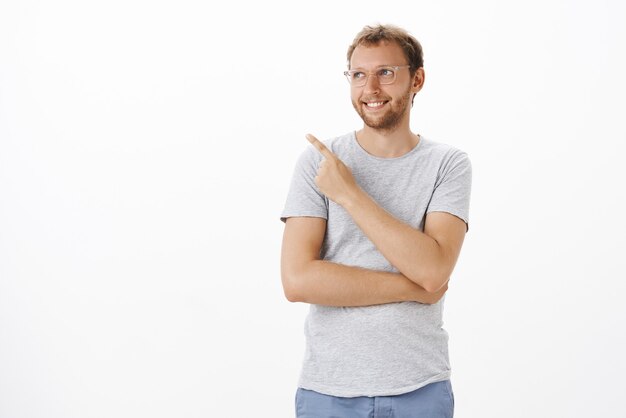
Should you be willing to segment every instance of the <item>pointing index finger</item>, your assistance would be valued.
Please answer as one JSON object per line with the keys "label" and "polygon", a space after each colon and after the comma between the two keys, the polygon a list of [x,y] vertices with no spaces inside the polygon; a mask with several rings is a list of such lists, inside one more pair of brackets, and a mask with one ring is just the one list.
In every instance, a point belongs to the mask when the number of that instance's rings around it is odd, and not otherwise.
{"label": "pointing index finger", "polygon": [[329,159],[334,159],[335,155],[320,141],[314,136],[311,134],[307,134],[306,137],[309,142],[318,149],[319,152],[325,157]]}

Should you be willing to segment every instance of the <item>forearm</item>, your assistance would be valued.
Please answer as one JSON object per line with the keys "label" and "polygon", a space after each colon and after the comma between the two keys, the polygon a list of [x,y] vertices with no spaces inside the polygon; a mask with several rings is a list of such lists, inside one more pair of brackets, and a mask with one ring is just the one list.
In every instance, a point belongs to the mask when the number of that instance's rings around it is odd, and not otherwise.
{"label": "forearm", "polygon": [[292,296],[289,300],[329,306],[365,306],[396,302],[412,301],[431,304],[437,302],[443,295],[446,288],[436,293],[430,293],[401,274],[373,270],[357,267],[347,266],[323,260],[312,260],[301,266],[297,273],[293,276]]}
{"label": "forearm", "polygon": [[446,273],[441,269],[445,264],[442,259],[442,254],[436,240],[419,230],[395,218],[381,207],[365,192],[360,189],[343,205],[355,222],[365,234],[375,245],[382,255],[407,278],[424,288],[434,290],[447,281]]}

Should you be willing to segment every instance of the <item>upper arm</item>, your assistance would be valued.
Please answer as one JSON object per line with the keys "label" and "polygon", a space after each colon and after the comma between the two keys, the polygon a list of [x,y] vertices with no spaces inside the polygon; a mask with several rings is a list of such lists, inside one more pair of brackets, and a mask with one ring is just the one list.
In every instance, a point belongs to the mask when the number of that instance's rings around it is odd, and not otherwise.
{"label": "upper arm", "polygon": [[326,230],[326,219],[317,217],[290,217],[286,219],[283,237],[281,255],[281,279],[286,297],[290,300],[295,299],[295,282],[299,273],[304,265],[309,262],[320,258],[320,253]]}
{"label": "upper arm", "polygon": [[458,259],[467,229],[466,222],[456,216],[446,212],[437,212],[433,211],[426,215],[424,229],[424,233],[436,241],[439,246],[441,257],[442,276],[446,281],[440,284],[443,286],[450,276]]}

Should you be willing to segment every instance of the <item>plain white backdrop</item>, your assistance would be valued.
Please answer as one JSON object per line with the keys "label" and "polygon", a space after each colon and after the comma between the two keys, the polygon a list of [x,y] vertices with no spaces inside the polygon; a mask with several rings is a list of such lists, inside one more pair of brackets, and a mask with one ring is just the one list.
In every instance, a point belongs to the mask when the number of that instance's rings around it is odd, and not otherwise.
{"label": "plain white backdrop", "polygon": [[109,2],[11,0],[0,3],[0,418],[183,417],[291,417],[303,348],[303,322],[309,306],[286,301],[280,284],[279,263],[283,225],[279,219],[295,161],[308,144],[306,132],[326,139],[360,127],[343,74],[346,48],[365,24],[392,23],[406,28],[424,44],[426,83],[413,108],[412,129],[432,140],[449,143],[469,153],[474,172],[469,231],[447,295],[444,319],[449,338],[457,418],[625,417],[626,334],[625,124],[626,106],[626,7],[621,1],[433,2],[235,2],[114,0]]}

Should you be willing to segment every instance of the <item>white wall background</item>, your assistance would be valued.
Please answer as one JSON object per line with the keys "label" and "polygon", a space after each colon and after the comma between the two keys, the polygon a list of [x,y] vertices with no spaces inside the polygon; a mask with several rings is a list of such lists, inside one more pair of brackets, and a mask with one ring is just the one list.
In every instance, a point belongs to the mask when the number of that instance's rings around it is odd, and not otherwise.
{"label": "white wall background", "polygon": [[470,153],[474,169],[470,229],[446,299],[445,323],[449,332],[457,417],[624,417],[626,233],[624,184],[626,91],[626,6],[621,1],[431,2],[232,2],[115,0],[106,2],[11,0],[0,3],[0,417],[290,417],[303,350],[303,323],[308,306],[285,301],[280,283],[279,260],[283,224],[278,220],[296,158],[306,148],[305,132],[325,139],[360,127],[342,73],[348,44],[365,23],[394,23],[409,29],[424,45],[427,82],[413,109],[413,129],[434,140],[452,144]]}

